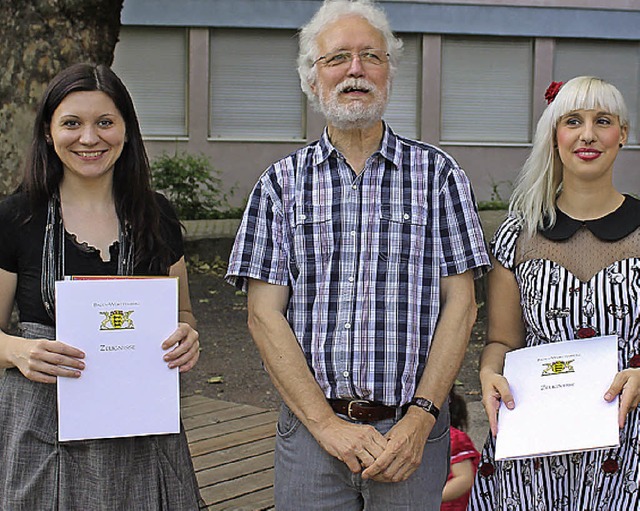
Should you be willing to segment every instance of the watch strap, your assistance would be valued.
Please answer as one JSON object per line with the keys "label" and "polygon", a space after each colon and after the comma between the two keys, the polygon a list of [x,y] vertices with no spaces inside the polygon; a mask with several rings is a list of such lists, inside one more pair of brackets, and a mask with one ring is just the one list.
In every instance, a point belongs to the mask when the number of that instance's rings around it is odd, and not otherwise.
{"label": "watch strap", "polygon": [[433,416],[437,420],[439,416],[440,411],[432,401],[425,398],[415,397],[410,401],[409,406],[416,406],[421,408],[425,411]]}

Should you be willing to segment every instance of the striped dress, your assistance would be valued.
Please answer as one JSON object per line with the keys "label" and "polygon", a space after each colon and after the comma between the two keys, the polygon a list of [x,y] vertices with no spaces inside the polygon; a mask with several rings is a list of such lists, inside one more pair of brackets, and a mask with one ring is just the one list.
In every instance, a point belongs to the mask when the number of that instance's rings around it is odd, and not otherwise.
{"label": "striped dress", "polygon": [[[521,234],[521,226],[515,218],[509,216],[498,230],[492,242],[492,253],[504,267],[514,272],[519,288],[527,346],[615,333],[619,340],[619,370],[640,365],[640,202],[628,196],[620,208],[604,218],[592,221],[578,222],[559,212],[556,225],[548,231],[529,237]],[[468,509],[474,511],[504,510],[515,511],[605,511],[639,509],[640,457],[639,429],[640,415],[637,407],[627,417],[624,429],[620,430],[620,448],[497,462],[494,458],[494,441],[489,433],[483,450]]]}

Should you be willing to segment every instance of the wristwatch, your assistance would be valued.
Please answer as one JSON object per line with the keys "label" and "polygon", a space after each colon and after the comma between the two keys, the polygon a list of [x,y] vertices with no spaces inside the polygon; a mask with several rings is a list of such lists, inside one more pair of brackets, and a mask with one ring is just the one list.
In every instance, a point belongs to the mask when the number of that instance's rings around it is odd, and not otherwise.
{"label": "wristwatch", "polygon": [[433,416],[437,420],[439,416],[440,411],[431,400],[425,398],[415,397],[409,402],[409,406],[416,406],[421,408],[425,411]]}

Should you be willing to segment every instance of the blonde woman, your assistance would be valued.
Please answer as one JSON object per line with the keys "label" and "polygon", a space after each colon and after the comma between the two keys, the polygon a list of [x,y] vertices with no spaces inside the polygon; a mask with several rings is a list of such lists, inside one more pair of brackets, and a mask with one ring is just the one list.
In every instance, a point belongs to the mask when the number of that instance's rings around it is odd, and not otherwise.
{"label": "blonde woman", "polygon": [[[510,214],[496,233],[491,245],[495,268],[489,276],[488,317],[488,339],[481,358],[480,373],[484,404],[492,430],[484,447],[469,506],[470,510],[579,510],[592,509],[623,510],[638,509],[640,472],[638,463],[640,381],[640,201],[617,190],[613,184],[614,161],[628,138],[629,122],[624,100],[615,86],[595,77],[577,77],[564,84],[554,82],[546,94],[549,104],[538,123],[533,148],[525,164],[510,203]],[[505,353],[521,347],[615,333],[619,338],[619,372],[602,398],[611,401],[620,396],[619,423],[621,430],[619,448],[502,462],[494,461],[494,438],[497,431],[497,411],[501,401],[509,408],[518,406],[502,373]]]}

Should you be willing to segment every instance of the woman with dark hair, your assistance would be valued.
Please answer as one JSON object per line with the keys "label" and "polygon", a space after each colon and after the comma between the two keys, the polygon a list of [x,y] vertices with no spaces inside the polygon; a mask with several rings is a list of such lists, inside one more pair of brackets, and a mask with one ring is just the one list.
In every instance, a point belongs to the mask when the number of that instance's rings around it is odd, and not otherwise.
{"label": "woman with dark hair", "polygon": [[[149,166],[132,100],[124,85],[107,66],[78,64],[61,71],[48,86],[38,109],[22,182],[15,193],[0,203],[0,367],[7,369],[0,381],[0,505],[0,509],[23,510],[198,510],[200,500],[185,433],[58,443],[57,436],[56,378],[78,378],[85,366],[83,352],[55,338],[54,282],[68,275],[168,275],[179,277],[179,327],[162,345],[166,364],[183,372],[193,368],[199,356],[199,341],[191,308],[179,221],[165,197],[151,191]],[[18,306],[20,335],[9,334],[8,329],[14,303]]]}

